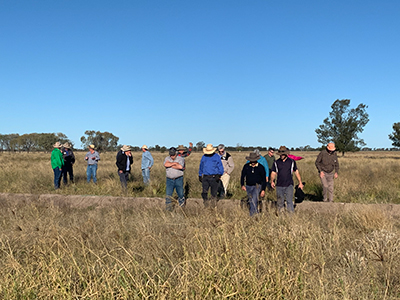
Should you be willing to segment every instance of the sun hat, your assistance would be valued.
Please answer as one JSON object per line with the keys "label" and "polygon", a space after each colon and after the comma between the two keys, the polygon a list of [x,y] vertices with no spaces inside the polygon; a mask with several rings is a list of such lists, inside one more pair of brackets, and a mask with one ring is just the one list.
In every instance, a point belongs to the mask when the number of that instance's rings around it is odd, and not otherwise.
{"label": "sun hat", "polygon": [[172,156],[176,155],[177,149],[175,147],[171,147],[169,150],[169,155]]}
{"label": "sun hat", "polygon": [[72,146],[67,142],[62,145],[64,148],[70,149]]}
{"label": "sun hat", "polygon": [[[177,151],[181,150],[185,151],[186,149],[187,148],[182,145],[178,145],[178,148],[175,148]],[[171,147],[173,148],[175,147]]]}
{"label": "sun hat", "polygon": [[286,148],[286,146],[280,146],[280,148],[278,150],[278,154],[281,155],[288,155],[290,153],[289,149]]}
{"label": "sun hat", "polygon": [[57,142],[52,146],[55,148],[61,148],[62,146],[63,145],[59,142]]}
{"label": "sun hat", "polygon": [[91,149],[95,149],[95,145],[91,144],[91,146],[90,144],[88,148]]}
{"label": "sun hat", "polygon": [[214,148],[212,144],[207,144],[206,148],[203,148],[203,153],[206,154],[211,154],[215,153],[216,149],[217,148]]}
{"label": "sun hat", "polygon": [[148,150],[148,149],[147,145],[143,145],[141,148],[141,149],[145,149]]}
{"label": "sun hat", "polygon": [[260,160],[260,155],[255,154],[257,153],[251,152],[249,156],[246,156],[246,159],[251,162],[257,162],[258,160],[259,158]]}
{"label": "sun hat", "polygon": [[332,143],[328,143],[327,146],[327,150],[331,151],[335,151],[336,150],[335,145],[335,144],[331,142]]}
{"label": "sun hat", "polygon": [[131,151],[131,147],[126,145],[123,145],[121,149],[121,150],[125,152],[130,151]]}

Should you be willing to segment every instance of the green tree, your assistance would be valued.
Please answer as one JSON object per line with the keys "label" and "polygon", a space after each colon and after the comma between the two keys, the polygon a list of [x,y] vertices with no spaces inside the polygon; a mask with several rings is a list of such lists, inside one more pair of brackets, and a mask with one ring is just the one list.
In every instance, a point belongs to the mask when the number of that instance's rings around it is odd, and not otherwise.
{"label": "green tree", "polygon": [[398,122],[393,124],[393,133],[391,134],[389,134],[389,138],[392,142],[392,146],[396,147],[400,147],[400,122]]}
{"label": "green tree", "polygon": [[351,152],[360,150],[359,146],[364,146],[365,144],[363,140],[358,137],[358,133],[363,132],[365,126],[369,121],[368,115],[366,111],[367,106],[363,104],[359,104],[356,108],[350,109],[350,99],[344,99],[340,100],[338,99],[331,106],[332,110],[329,114],[328,118],[324,119],[323,124],[318,127],[315,131],[319,142],[325,145],[330,142],[334,142],[336,146],[337,151],[342,153],[343,157],[345,152]]}
{"label": "green tree", "polygon": [[92,144],[95,145],[96,149],[101,152],[102,151],[116,151],[119,139],[119,138],[109,132],[103,132],[90,130],[86,130],[84,134],[87,135],[81,137],[82,146],[85,148]]}

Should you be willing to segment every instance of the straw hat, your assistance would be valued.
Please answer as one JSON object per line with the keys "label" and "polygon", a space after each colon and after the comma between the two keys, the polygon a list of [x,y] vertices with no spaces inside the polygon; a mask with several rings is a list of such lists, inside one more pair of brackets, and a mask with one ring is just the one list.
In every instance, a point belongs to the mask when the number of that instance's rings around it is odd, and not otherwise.
{"label": "straw hat", "polygon": [[62,145],[63,147],[69,149],[73,147],[67,142]]}
{"label": "straw hat", "polygon": [[92,145],[88,145],[90,146],[87,148],[92,149],[94,150],[95,149],[95,145],[91,144]]}
{"label": "straw hat", "polygon": [[123,145],[121,149],[121,150],[125,152],[130,151],[131,151],[131,147],[126,145]]}
{"label": "straw hat", "polygon": [[148,149],[147,145],[143,145],[141,148],[141,149],[145,149],[148,150]]}
{"label": "straw hat", "polygon": [[215,153],[216,149],[217,148],[214,148],[212,144],[207,144],[206,148],[203,148],[203,153],[206,154],[211,154]]}
{"label": "straw hat", "polygon": [[335,151],[336,150],[335,145],[334,143],[328,143],[327,146],[327,150],[331,151]]}
{"label": "straw hat", "polygon": [[62,146],[63,145],[59,142],[57,142],[52,146],[55,148],[61,148]]}

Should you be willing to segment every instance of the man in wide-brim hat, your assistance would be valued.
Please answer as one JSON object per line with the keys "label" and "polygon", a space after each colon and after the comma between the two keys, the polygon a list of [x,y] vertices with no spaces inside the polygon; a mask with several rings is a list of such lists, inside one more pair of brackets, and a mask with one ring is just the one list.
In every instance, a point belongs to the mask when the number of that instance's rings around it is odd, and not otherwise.
{"label": "man in wide-brim hat", "polygon": [[264,166],[257,161],[260,159],[260,155],[252,151],[249,156],[246,156],[246,158],[249,162],[244,165],[241,174],[241,186],[242,190],[247,192],[248,199],[249,203],[249,211],[251,216],[258,213],[258,208],[259,196],[264,197],[265,195],[266,183],[266,172]]}
{"label": "man in wide-brim hat", "polygon": [[[292,174],[294,173],[299,183],[299,188],[303,189],[303,185],[300,174],[297,168],[296,161],[288,157],[289,151],[286,146],[282,146],[278,149],[278,153],[280,156],[280,158],[274,162],[272,167],[271,182],[271,187],[276,188],[277,198],[277,208],[279,213],[283,208],[286,200],[286,207],[289,212],[294,212],[294,205],[293,201],[294,191],[294,185],[293,178]],[[275,185],[275,180],[276,176],[278,178]]]}
{"label": "man in wide-brim hat", "polygon": [[87,169],[86,173],[87,177],[87,181],[89,184],[92,177],[93,179],[93,183],[97,183],[97,175],[98,161],[100,160],[100,156],[98,152],[95,149],[95,145],[92,144],[88,146],[89,150],[86,154],[85,157],[85,161],[87,161]]}
{"label": "man in wide-brim hat", "polygon": [[184,158],[189,156],[191,154],[193,147],[193,143],[191,142],[190,141],[189,146],[187,149],[184,145],[178,145],[177,149],[176,147],[177,153],[177,155]]}
{"label": "man in wide-brim hat", "polygon": [[[205,207],[214,206],[216,205],[216,200],[220,178],[224,172],[223,166],[219,154],[215,153],[216,149],[212,144],[208,144],[203,150],[204,155],[201,159],[199,167],[199,179],[202,184],[202,196]],[[208,191],[211,190],[211,198],[208,197]]]}
{"label": "man in wide-brim hat", "polygon": [[323,201],[325,202],[330,201],[328,202],[333,202],[334,188],[334,179],[338,178],[339,164],[335,144],[332,142],[328,143],[326,149],[322,150],[317,157],[315,164],[319,173],[319,177],[320,177],[323,188]]}
{"label": "man in wide-brim hat", "polygon": [[117,154],[116,159],[116,164],[118,169],[118,173],[123,190],[126,191],[127,187],[127,182],[128,182],[131,169],[131,165],[133,164],[133,158],[131,152],[131,147],[127,145],[123,145],[120,150]]}
{"label": "man in wide-brim hat", "polygon": [[65,185],[68,184],[68,179],[67,177],[69,173],[69,176],[70,182],[74,183],[73,165],[75,162],[75,157],[73,151],[72,151],[70,143],[67,142],[63,144],[62,153],[64,162],[64,166],[62,170],[63,178],[63,182]]}
{"label": "man in wide-brim hat", "polygon": [[147,145],[144,145],[141,147],[142,151],[142,155],[141,166],[143,181],[145,185],[149,185],[150,183],[150,172],[152,167],[154,163],[154,160],[149,150],[148,149]]}
{"label": "man in wide-brim hat", "polygon": [[55,189],[59,189],[60,188],[60,184],[62,172],[62,170],[64,163],[62,154],[61,149],[62,145],[60,142],[56,142],[53,146],[54,148],[51,154],[51,165],[53,170],[54,176],[54,185]]}

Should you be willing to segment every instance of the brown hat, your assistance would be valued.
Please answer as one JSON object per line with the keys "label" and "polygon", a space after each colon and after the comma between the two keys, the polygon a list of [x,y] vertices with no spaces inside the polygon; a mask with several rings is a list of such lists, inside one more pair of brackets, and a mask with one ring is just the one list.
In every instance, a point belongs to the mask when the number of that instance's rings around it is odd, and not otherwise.
{"label": "brown hat", "polygon": [[327,150],[331,151],[335,151],[336,150],[335,145],[332,141],[331,143],[328,143],[327,146]]}
{"label": "brown hat", "polygon": [[63,145],[59,142],[57,142],[52,146],[55,148],[59,148],[59,150],[62,146]]}
{"label": "brown hat", "polygon": [[257,162],[258,160],[259,158],[260,160],[260,155],[255,154],[257,153],[251,152],[249,156],[246,156],[246,159],[251,162]]}
{"label": "brown hat", "polygon": [[216,149],[217,148],[214,148],[212,144],[207,144],[206,148],[203,148],[203,153],[206,154],[211,154],[215,153]]}
{"label": "brown hat", "polygon": [[125,152],[130,151],[131,151],[131,147],[126,145],[122,145],[124,146],[120,149]]}
{"label": "brown hat", "polygon": [[280,148],[278,150],[278,154],[281,155],[288,155],[290,153],[289,149],[286,148],[286,146],[280,146]]}
{"label": "brown hat", "polygon": [[186,149],[187,148],[182,145],[179,145],[178,148],[175,149],[179,151],[180,150],[181,150],[185,151]]}

